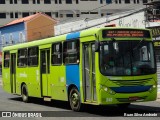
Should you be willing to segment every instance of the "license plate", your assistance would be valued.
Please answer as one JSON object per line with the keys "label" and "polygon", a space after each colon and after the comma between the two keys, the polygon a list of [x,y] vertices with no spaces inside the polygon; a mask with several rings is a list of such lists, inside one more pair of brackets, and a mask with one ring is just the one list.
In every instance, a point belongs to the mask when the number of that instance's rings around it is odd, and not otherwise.
{"label": "license plate", "polygon": [[135,101],[141,99],[138,97],[129,97],[130,102],[131,101]]}

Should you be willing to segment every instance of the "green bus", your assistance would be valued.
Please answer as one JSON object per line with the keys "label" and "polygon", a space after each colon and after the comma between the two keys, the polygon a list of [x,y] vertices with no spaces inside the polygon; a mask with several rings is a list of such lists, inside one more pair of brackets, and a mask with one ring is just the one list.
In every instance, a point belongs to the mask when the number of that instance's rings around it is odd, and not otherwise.
{"label": "green bus", "polygon": [[35,41],[9,46],[3,48],[3,61],[2,72],[3,88],[6,92],[18,95],[21,95],[24,102],[28,102],[29,98],[32,97],[44,98],[44,100],[49,101],[54,100],[69,101],[72,110],[77,111],[81,110],[83,104],[104,105],[114,104],[127,107],[130,103],[150,101],[156,100],[157,96],[157,79],[155,58],[151,32],[147,29],[105,27],[103,28],[94,28],[81,31],[53,37]]}

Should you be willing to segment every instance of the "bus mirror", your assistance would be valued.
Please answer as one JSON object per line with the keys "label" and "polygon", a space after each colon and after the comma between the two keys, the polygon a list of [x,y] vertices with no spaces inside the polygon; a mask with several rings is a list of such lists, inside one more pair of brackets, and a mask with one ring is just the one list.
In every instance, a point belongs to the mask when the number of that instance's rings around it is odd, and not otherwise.
{"label": "bus mirror", "polygon": [[95,42],[95,52],[98,52],[100,47],[99,41],[97,39]]}

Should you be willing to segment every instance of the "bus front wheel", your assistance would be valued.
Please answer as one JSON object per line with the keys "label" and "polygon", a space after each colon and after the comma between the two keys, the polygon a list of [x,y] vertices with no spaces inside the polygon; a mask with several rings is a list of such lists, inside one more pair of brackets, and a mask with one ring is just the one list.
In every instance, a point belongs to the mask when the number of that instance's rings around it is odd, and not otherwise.
{"label": "bus front wheel", "polygon": [[80,111],[81,107],[80,95],[77,89],[76,88],[72,88],[69,95],[69,100],[70,106],[73,111]]}
{"label": "bus front wheel", "polygon": [[26,102],[27,103],[29,98],[28,93],[27,87],[24,83],[21,90],[22,98],[23,102]]}

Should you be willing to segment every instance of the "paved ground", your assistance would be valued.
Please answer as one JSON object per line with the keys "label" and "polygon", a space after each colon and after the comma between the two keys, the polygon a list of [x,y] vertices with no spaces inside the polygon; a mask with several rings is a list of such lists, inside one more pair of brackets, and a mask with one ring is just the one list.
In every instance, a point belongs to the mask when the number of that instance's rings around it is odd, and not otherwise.
{"label": "paved ground", "polygon": [[[29,103],[26,103],[22,102],[22,100],[20,96],[12,95],[7,93],[2,90],[2,86],[0,86],[0,118],[0,119],[4,120],[1,117],[2,113],[1,112],[6,112],[4,111],[15,113],[25,113],[28,111],[29,113],[33,113],[33,112],[37,113],[41,113],[44,120],[48,120],[52,119],[52,120],[56,119],[69,120],[76,120],[74,119],[81,120],[85,120],[83,119],[92,120],[94,119],[99,120],[117,120],[118,117],[118,120],[130,120],[134,119],[139,120],[143,120],[150,119],[159,120],[159,118],[157,117],[135,117],[137,118],[131,117],[124,117],[125,114],[129,115],[138,114],[148,114],[148,113],[160,115],[160,102],[158,101],[144,102],[137,103],[133,103],[127,108],[120,107],[114,106],[97,106],[85,105],[84,108],[83,112],[73,112],[70,108],[68,102],[55,101],[55,100],[51,102],[46,102],[39,98],[31,98]],[[27,118],[30,119],[34,120],[38,120],[41,118]],[[12,120],[14,119],[17,120],[17,118],[8,118]],[[16,117],[16,114],[14,114],[14,117]],[[48,117],[44,117],[45,114]],[[21,118],[24,119],[28,119],[26,118]]]}
{"label": "paved ground", "polygon": [[[1,116],[3,111],[11,111],[13,112],[18,111],[21,113],[27,111],[31,112],[36,111],[42,111],[42,114],[44,111],[46,115],[47,114],[51,116],[58,116],[56,117],[48,117],[42,118],[40,119],[48,120],[52,119],[52,120],[56,119],[61,120],[86,120],[84,119],[91,120],[117,120],[117,118],[120,120],[130,120],[134,119],[139,120],[145,120],[148,118],[148,120],[150,119],[159,120],[159,118],[158,117],[124,117],[125,112],[126,113],[129,115],[137,114],[152,113],[158,114],[160,117],[160,94],[159,92],[157,101],[147,102],[137,103],[133,103],[130,107],[126,109],[122,108],[118,108],[114,106],[108,106],[104,107],[100,106],[91,106],[89,105],[85,106],[85,108],[83,112],[75,112],[71,111],[71,110],[68,103],[66,102],[57,101],[49,102],[45,102],[41,99],[35,98],[31,99],[30,103],[23,103],[21,97],[19,96],[12,95],[7,93],[2,90],[2,86],[1,77],[0,78],[0,104],[0,119],[2,119]],[[29,120],[27,119],[37,120],[41,118],[39,118],[23,118],[23,120]],[[6,119],[15,120],[13,119],[17,120],[17,118],[15,118],[11,117],[13,118],[8,118]]]}

